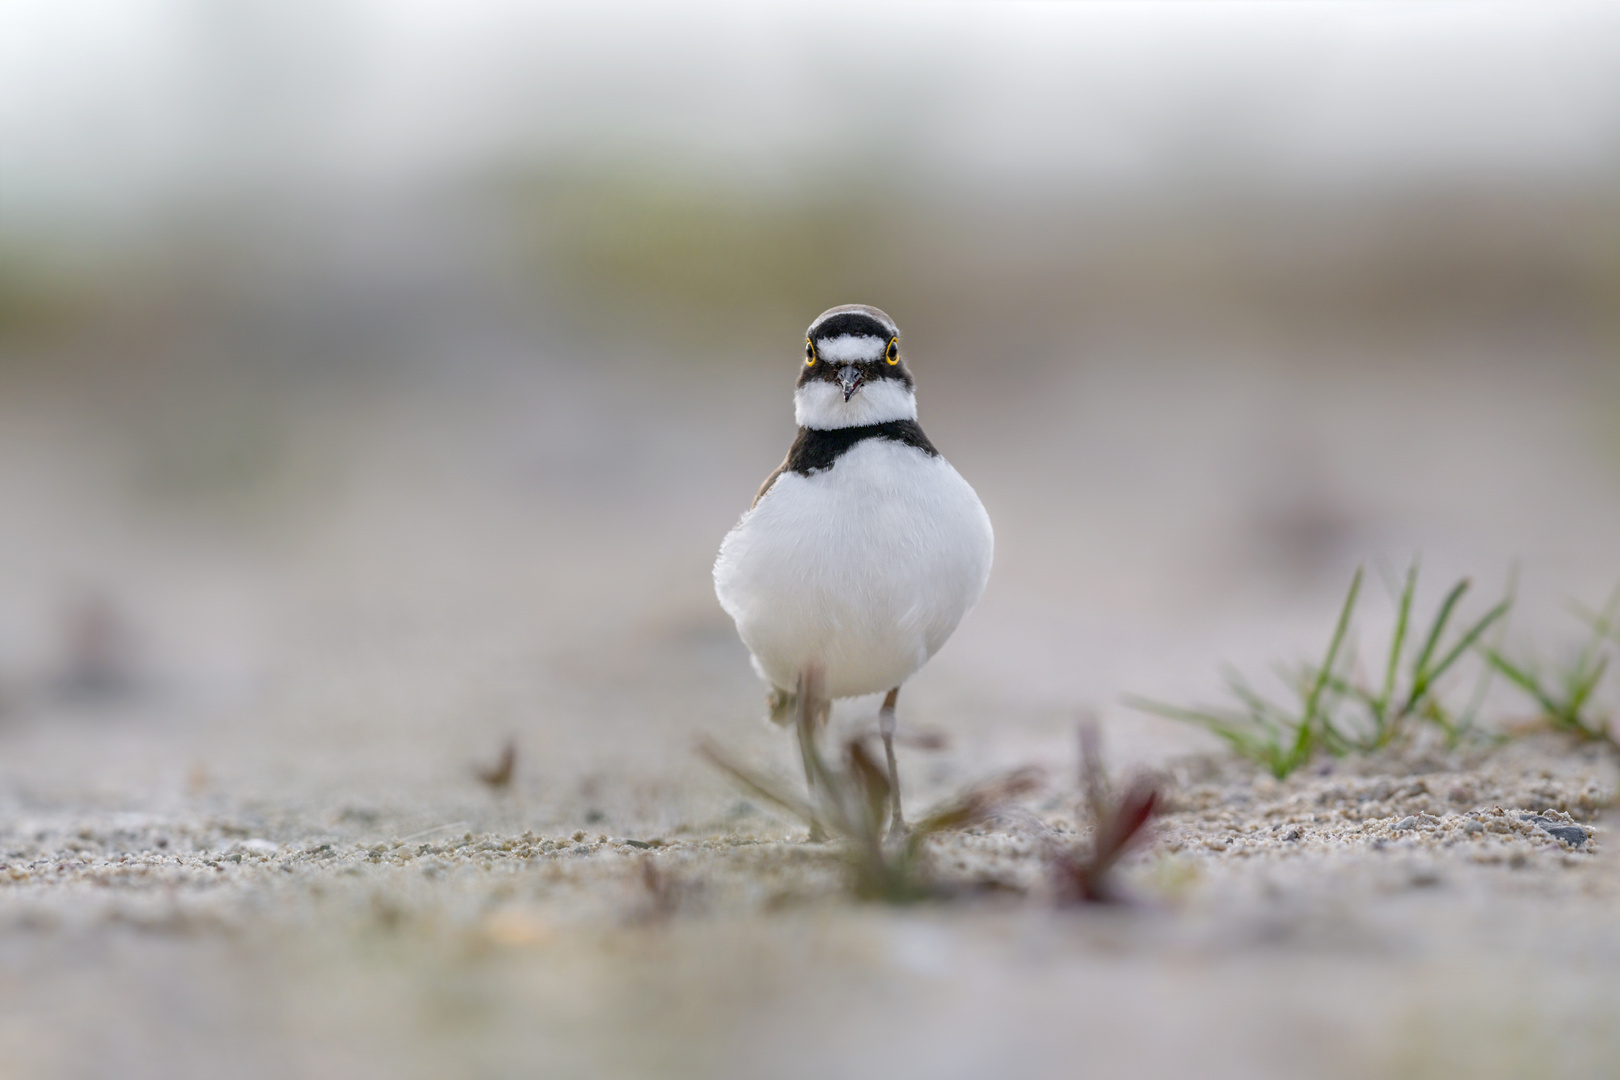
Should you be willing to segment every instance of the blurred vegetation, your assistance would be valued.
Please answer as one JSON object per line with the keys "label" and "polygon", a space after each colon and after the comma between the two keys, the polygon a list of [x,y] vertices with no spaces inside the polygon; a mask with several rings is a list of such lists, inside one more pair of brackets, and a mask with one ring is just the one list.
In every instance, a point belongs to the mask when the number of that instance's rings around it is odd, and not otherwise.
{"label": "blurred vegetation", "polygon": [[[37,342],[98,325],[140,323],[157,310],[196,324],[222,311],[251,319],[260,330],[334,312],[334,292],[371,304],[375,290],[407,277],[442,280],[445,298],[467,285],[492,296],[514,286],[547,310],[600,336],[712,351],[718,336],[739,351],[774,342],[826,306],[857,299],[875,303],[968,349],[1003,339],[1010,328],[1063,342],[1079,323],[1141,326],[1217,324],[1307,343],[1477,323],[1554,319],[1620,347],[1620,198],[1608,191],[1541,189],[1264,197],[1252,192],[1198,198],[1061,191],[958,194],[879,183],[784,188],[679,178],[646,163],[509,170],[393,204],[245,205],[155,225],[136,243],[114,241],[67,259],[45,242],[0,244],[0,343]],[[261,348],[255,364],[279,360]]]}
{"label": "blurred vegetation", "polygon": [[1310,339],[1410,332],[1472,320],[1565,319],[1596,332],[1620,312],[1620,203],[1607,191],[1400,192],[1353,197],[1188,199],[1109,196],[1062,192],[969,199],[879,186],[767,192],[745,186],[672,181],[652,171],[618,169],[599,172],[557,170],[508,175],[497,186],[497,198],[510,206],[520,259],[530,275],[588,319],[609,322],[620,332],[711,346],[717,323],[744,341],[802,322],[825,306],[858,298],[940,323],[955,341],[976,341],[975,323],[1015,324],[1056,333],[1079,322],[1236,320],[1258,331]]}
{"label": "blurred vegetation", "polygon": [[84,321],[97,304],[96,283],[83,271],[70,270],[61,259],[54,259],[42,249],[11,243],[0,243],[0,344],[37,341],[62,332]]}
{"label": "blurred vegetation", "polygon": [[796,328],[822,308],[858,297],[892,296],[908,270],[904,220],[879,195],[825,190],[808,197],[671,182],[651,174],[620,173],[604,177],[559,172],[510,182],[505,193],[514,212],[522,261],[562,298],[589,306],[592,318],[609,319],[622,333],[677,335],[685,345],[713,343],[718,322],[727,338],[743,341],[763,333],[778,339],[785,324]]}
{"label": "blurred vegetation", "polygon": [[121,467],[142,498],[233,513],[265,511],[286,486],[291,463],[287,399],[297,390],[298,372],[286,372],[289,334],[273,325],[287,315],[265,316],[265,298],[252,295],[219,269],[232,264],[233,248],[195,243],[195,234],[170,234],[102,246],[0,244],[0,394],[42,391],[94,416],[98,430],[118,440]]}

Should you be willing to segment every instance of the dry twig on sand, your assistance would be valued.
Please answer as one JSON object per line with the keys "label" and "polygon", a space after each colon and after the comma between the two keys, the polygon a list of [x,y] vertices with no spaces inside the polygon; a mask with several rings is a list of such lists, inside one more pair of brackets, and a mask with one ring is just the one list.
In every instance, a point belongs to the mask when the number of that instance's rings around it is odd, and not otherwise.
{"label": "dry twig on sand", "polygon": [[517,753],[515,739],[508,738],[495,764],[488,769],[480,768],[475,771],[479,780],[497,792],[504,792],[509,786],[514,776]]}

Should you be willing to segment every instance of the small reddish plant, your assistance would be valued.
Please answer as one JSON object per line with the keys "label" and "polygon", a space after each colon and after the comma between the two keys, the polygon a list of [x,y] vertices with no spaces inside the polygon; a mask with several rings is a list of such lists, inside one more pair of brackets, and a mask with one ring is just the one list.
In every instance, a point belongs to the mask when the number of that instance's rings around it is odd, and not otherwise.
{"label": "small reddish plant", "polygon": [[1085,723],[1079,729],[1080,757],[1080,784],[1084,805],[1091,824],[1090,844],[1055,846],[1050,861],[1059,904],[1102,903],[1118,902],[1122,897],[1111,880],[1114,866],[1132,848],[1147,839],[1149,823],[1161,799],[1155,783],[1143,777],[1133,781],[1119,797],[1113,795],[1101,754],[1100,739],[1095,724]]}

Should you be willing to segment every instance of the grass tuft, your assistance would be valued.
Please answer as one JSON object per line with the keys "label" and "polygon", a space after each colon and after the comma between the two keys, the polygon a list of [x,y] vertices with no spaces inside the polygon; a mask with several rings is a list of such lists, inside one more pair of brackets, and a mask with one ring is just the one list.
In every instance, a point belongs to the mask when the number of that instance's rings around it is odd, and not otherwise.
{"label": "grass tuft", "polygon": [[1345,639],[1362,584],[1363,572],[1357,569],[1322,662],[1314,668],[1307,668],[1303,678],[1291,681],[1299,700],[1295,705],[1278,705],[1257,692],[1239,672],[1228,670],[1225,674],[1228,690],[1238,703],[1232,708],[1185,708],[1135,696],[1127,697],[1126,704],[1134,709],[1202,726],[1226,741],[1237,753],[1266,767],[1275,776],[1282,779],[1305,762],[1320,745],[1336,743],[1330,724],[1323,719],[1323,697],[1340,676],[1336,676]]}
{"label": "grass tuft", "polygon": [[890,777],[858,737],[845,742],[842,764],[833,765],[821,754],[815,735],[824,702],[816,692],[816,680],[811,672],[800,684],[795,723],[811,789],[808,797],[800,797],[788,784],[738,764],[710,740],[699,744],[699,754],[750,792],[790,814],[809,826],[813,839],[824,831],[840,844],[857,898],[904,904],[943,895],[928,866],[926,844],[930,837],[984,823],[998,814],[1010,800],[1033,791],[1039,784],[1039,770],[1027,768],[970,788],[926,814],[902,836],[886,839]]}
{"label": "grass tuft", "polygon": [[1617,743],[1612,716],[1598,713],[1595,698],[1620,642],[1620,588],[1616,588],[1601,611],[1581,613],[1588,626],[1588,634],[1572,663],[1549,673],[1533,660],[1516,661],[1509,658],[1497,647],[1482,650],[1486,663],[1512,686],[1530,698],[1540,710],[1541,718],[1554,729],[1588,740]]}
{"label": "grass tuft", "polygon": [[1507,597],[1458,631],[1453,624],[1472,583],[1461,579],[1446,593],[1425,630],[1414,635],[1413,613],[1420,566],[1414,559],[1396,597],[1395,620],[1376,686],[1355,671],[1348,641],[1364,578],[1361,568],[1355,572],[1321,662],[1284,675],[1296,701],[1281,705],[1261,695],[1240,673],[1228,671],[1225,679],[1235,705],[1212,708],[1184,708],[1133,695],[1125,700],[1131,708],[1202,726],[1225,740],[1237,753],[1266,767],[1277,779],[1287,776],[1321,750],[1336,755],[1380,749],[1411,736],[1419,724],[1432,725],[1454,744],[1472,723],[1472,708],[1457,714],[1440,696],[1439,687],[1478,647],[1487,631],[1506,617],[1513,601]]}
{"label": "grass tuft", "polygon": [[[1472,723],[1472,708],[1458,714],[1436,693],[1441,680],[1472,654],[1488,630],[1506,617],[1512,606],[1511,596],[1504,598],[1448,641],[1447,634],[1459,605],[1472,586],[1467,578],[1458,581],[1443,598],[1416,652],[1409,650],[1412,613],[1419,572],[1418,560],[1412,561],[1397,599],[1396,622],[1385,661],[1383,678],[1376,692],[1363,682],[1331,678],[1331,688],[1341,702],[1361,711],[1361,717],[1349,716],[1335,724],[1335,735],[1344,738],[1347,749],[1366,751],[1380,749],[1409,734],[1413,720],[1430,724],[1445,734],[1448,743],[1455,744]],[[1481,675],[1489,678],[1488,668]]]}

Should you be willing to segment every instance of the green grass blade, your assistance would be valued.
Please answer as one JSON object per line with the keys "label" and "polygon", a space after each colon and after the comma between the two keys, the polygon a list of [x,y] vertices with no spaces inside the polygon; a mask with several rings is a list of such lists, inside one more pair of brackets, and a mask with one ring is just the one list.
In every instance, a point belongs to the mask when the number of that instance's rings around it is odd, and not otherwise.
{"label": "green grass blade", "polygon": [[1463,578],[1450,590],[1439,608],[1424,645],[1413,666],[1415,682],[1427,673],[1429,663],[1443,635],[1446,626],[1456,606],[1471,586],[1470,579]]}
{"label": "green grass blade", "polygon": [[1614,634],[1616,626],[1616,619],[1620,617],[1620,587],[1616,587],[1602,609],[1596,612],[1578,609],[1577,614],[1592,627],[1592,632],[1578,662],[1578,669],[1583,670],[1591,663],[1597,649],[1607,638]]}
{"label": "green grass blade", "polygon": [[[1498,673],[1489,662],[1481,664],[1480,674],[1469,700],[1457,723],[1457,730],[1459,734],[1472,729],[1489,692],[1491,684]],[[1495,625],[1494,642],[1485,651],[1499,651],[1505,642],[1511,611],[1517,599],[1518,569],[1515,565],[1510,572],[1502,603],[1508,610]]]}
{"label": "green grass blade", "polygon": [[1227,732],[1243,734],[1243,726],[1251,717],[1224,714],[1210,710],[1188,709],[1149,699],[1128,695],[1123,700],[1127,707],[1143,712],[1205,727],[1225,737]]}
{"label": "green grass blade", "polygon": [[1484,654],[1487,663],[1500,674],[1534,700],[1550,718],[1558,716],[1561,710],[1559,703],[1552,698],[1532,674],[1509,661],[1502,653],[1494,649],[1487,649]]}
{"label": "green grass blade", "polygon": [[1620,591],[1616,592],[1602,611],[1594,613],[1582,612],[1583,616],[1589,624],[1591,630],[1585,643],[1570,674],[1570,681],[1577,682],[1583,680],[1609,636],[1613,625],[1616,600],[1620,598]]}
{"label": "green grass blade", "polygon": [[1128,696],[1122,700],[1126,706],[1135,710],[1203,727],[1225,741],[1244,758],[1268,765],[1280,743],[1276,732],[1266,732],[1264,737],[1244,728],[1253,718],[1219,713],[1213,711],[1183,708],[1136,696]]}
{"label": "green grass blade", "polygon": [[1365,706],[1370,710],[1376,705],[1377,698],[1367,689],[1352,683],[1342,676],[1330,675],[1327,688],[1340,697],[1351,699]]}
{"label": "green grass blade", "polygon": [[1419,569],[1419,560],[1414,558],[1408,570],[1404,585],[1400,593],[1396,625],[1387,661],[1383,685],[1376,704],[1372,706],[1377,724],[1381,730],[1386,721],[1388,707],[1393,699],[1396,680],[1400,659],[1404,651],[1405,641],[1408,631]]}
{"label": "green grass blade", "polygon": [[1421,687],[1414,685],[1412,696],[1405,707],[1408,711],[1427,695],[1428,691],[1466,652],[1470,650],[1491,625],[1506,615],[1509,609],[1509,601],[1505,600],[1498,604],[1472,626],[1431,670],[1425,673]]}
{"label": "green grass blade", "polygon": [[1588,730],[1588,725],[1580,721],[1579,714],[1593,694],[1605,674],[1609,659],[1606,655],[1599,659],[1592,669],[1583,679],[1572,685],[1567,708],[1569,721],[1584,730]]}
{"label": "green grass blade", "polygon": [[1249,719],[1260,724],[1273,733],[1280,729],[1292,729],[1297,720],[1285,710],[1269,701],[1249,686],[1242,676],[1235,672],[1227,672],[1226,679],[1229,691],[1249,709]]}
{"label": "green grass blade", "polygon": [[1603,625],[1605,634],[1613,639],[1616,644],[1620,644],[1620,585],[1611,594],[1609,601],[1599,616],[1599,620]]}
{"label": "green grass blade", "polygon": [[1364,576],[1364,570],[1358,567],[1341,610],[1335,630],[1322,664],[1306,701],[1300,725],[1289,760],[1296,767],[1308,758],[1318,723],[1318,714],[1328,679],[1335,669],[1339,652],[1346,636]]}
{"label": "green grass blade", "polygon": [[1122,700],[1125,705],[1134,710],[1181,721],[1205,725],[1228,724],[1242,721],[1213,711],[1186,708],[1134,695],[1127,695]]}

